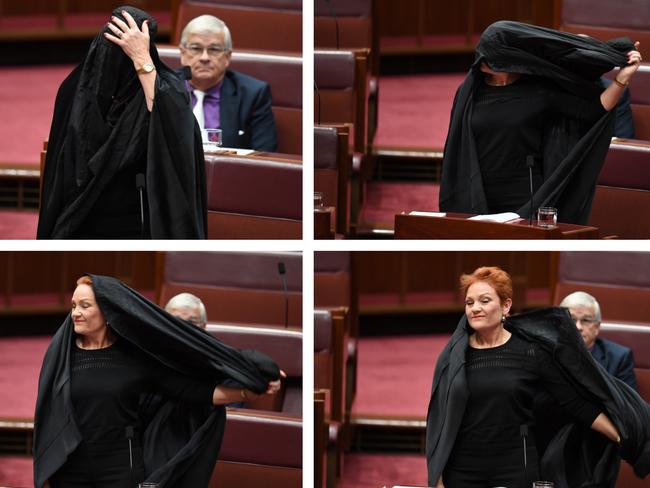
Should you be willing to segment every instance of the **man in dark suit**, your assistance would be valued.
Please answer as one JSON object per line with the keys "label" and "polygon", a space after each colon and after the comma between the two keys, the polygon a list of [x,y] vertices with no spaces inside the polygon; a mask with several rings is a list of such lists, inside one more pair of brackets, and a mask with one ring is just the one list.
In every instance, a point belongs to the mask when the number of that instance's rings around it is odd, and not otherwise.
{"label": "man in dark suit", "polygon": [[232,52],[232,39],[228,28],[222,20],[210,15],[202,15],[190,21],[183,30],[180,43],[181,63],[191,68],[192,78],[186,83],[191,96],[194,113],[201,128],[220,128],[222,132],[222,143],[224,147],[238,148],[272,152],[277,150],[277,140],[270,87],[264,82],[247,75],[228,69]]}
{"label": "man in dark suit", "polygon": [[634,361],[631,349],[607,340],[598,338],[601,320],[601,313],[599,304],[593,296],[581,291],[577,291],[565,297],[559,305],[568,309],[577,326],[587,347],[596,361],[604,367],[607,372],[623,381],[637,391],[637,384],[634,372]]}

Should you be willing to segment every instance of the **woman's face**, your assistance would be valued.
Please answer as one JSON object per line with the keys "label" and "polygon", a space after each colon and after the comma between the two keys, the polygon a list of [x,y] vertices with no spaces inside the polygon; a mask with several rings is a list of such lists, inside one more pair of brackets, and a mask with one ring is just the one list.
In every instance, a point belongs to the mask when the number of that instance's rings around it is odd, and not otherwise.
{"label": "woman's face", "polygon": [[75,333],[82,335],[93,335],[103,331],[106,327],[105,319],[96,301],[94,292],[91,286],[86,284],[78,285],[73,294],[71,315],[74,322],[74,327]]}
{"label": "woman's face", "polygon": [[502,303],[495,289],[485,281],[478,281],[470,286],[467,291],[465,305],[466,314],[470,325],[473,329],[478,331],[493,328],[499,325],[503,316],[507,314],[513,301],[509,298]]}
{"label": "woman's face", "polygon": [[480,67],[480,71],[481,71],[487,74],[493,75],[498,73],[490,68],[485,62],[481,62]]}

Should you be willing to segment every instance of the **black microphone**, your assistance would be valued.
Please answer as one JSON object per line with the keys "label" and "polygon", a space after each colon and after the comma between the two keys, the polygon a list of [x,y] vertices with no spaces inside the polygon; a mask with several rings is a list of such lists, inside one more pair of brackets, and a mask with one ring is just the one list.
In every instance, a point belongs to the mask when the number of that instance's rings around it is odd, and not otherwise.
{"label": "black microphone", "polygon": [[529,225],[532,226],[533,214],[533,178],[532,171],[534,164],[534,155],[526,155],[526,164],[529,169],[530,194],[530,208]]}
{"label": "black microphone", "polygon": [[321,99],[318,87],[315,80],[314,81],[314,88],[317,100],[317,124],[320,125],[321,123]]}
{"label": "black microphone", "polygon": [[339,24],[337,15],[332,4],[330,0],[325,0],[328,5],[330,12],[331,17],[334,19],[335,25],[336,44],[336,48],[338,51],[340,47]]}
{"label": "black microphone", "polygon": [[138,189],[140,198],[141,222],[141,239],[144,239],[145,231],[144,207],[143,196],[143,191],[145,187],[145,175],[142,173],[138,173],[136,176],[136,188]]}
{"label": "black microphone", "polygon": [[286,270],[284,262],[278,262],[278,271],[280,275],[283,287],[284,294],[285,300],[285,321],[284,319],[285,328],[288,328],[289,301],[286,279]]}

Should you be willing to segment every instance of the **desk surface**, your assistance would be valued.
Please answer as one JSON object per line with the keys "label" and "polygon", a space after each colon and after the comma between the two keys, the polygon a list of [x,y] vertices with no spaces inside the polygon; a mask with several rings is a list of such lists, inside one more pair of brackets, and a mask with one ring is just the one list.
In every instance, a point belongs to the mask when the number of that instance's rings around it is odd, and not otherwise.
{"label": "desk surface", "polygon": [[559,223],[557,227],[549,229],[531,225],[524,219],[509,223],[467,220],[473,214],[449,213],[444,217],[415,216],[403,212],[395,216],[395,239],[594,239],[598,238],[598,228],[573,224]]}

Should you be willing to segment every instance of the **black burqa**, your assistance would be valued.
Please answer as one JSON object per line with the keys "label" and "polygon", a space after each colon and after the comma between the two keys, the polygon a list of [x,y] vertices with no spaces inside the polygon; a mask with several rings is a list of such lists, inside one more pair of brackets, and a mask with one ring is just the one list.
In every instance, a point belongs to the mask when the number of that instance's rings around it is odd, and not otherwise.
{"label": "black burqa", "polygon": [[[256,351],[240,351],[224,344],[206,332],[169,314],[115,278],[91,275],[96,301],[112,331],[122,340],[129,341],[149,357],[184,375],[199,380],[217,383],[230,378],[258,394],[266,391],[268,382],[279,378],[279,367],[268,357]],[[217,458],[226,422],[225,406],[208,409],[176,400],[169,400],[150,394],[143,394],[140,401],[143,424],[142,442],[145,465],[145,481],[157,482],[164,488],[207,487]],[[45,355],[40,375],[34,425],[34,473],[35,487],[40,488],[65,462],[82,440],[76,423],[70,390],[70,372],[71,350],[74,338],[74,325],[69,315],[54,336]]]}
{"label": "black burqa", "polygon": [[160,60],[153,41],[157,28],[156,21],[145,12],[132,7],[121,7],[112,12],[114,16],[124,19],[120,11],[125,10],[132,15],[140,29],[144,20],[148,20],[151,40],[150,55],[156,68],[155,94],[152,112],[147,111],[143,90],[132,62],[120,47],[104,38],[104,32],[110,32],[106,26],[93,40],[85,58],[62,83],[57,95],[45,163],[37,238],[139,238],[141,234],[140,197],[135,175],[143,174],[145,182],[143,193],[145,221],[144,236],[156,239],[197,239],[206,237],[207,210],[204,159],[199,129],[192,112],[183,80]]}
{"label": "black burqa", "polygon": [[[536,76],[546,80],[557,88],[586,99],[597,99],[602,91],[599,79],[602,74],[627,63],[626,53],[635,48],[629,39],[619,39],[606,42],[541,27],[510,21],[498,21],[484,31],[476,48],[476,59],[455,97],[444,153],[439,202],[441,211],[485,214],[489,212],[486,200],[471,122],[474,96],[481,80],[480,64],[485,61],[493,70]],[[577,120],[559,115],[544,129],[542,170],[543,182],[540,187],[534,189],[533,210],[543,206],[557,207],[559,220],[568,223],[587,224],[594,195],[597,178],[609,147],[615,120],[615,111],[610,111],[589,127]],[[530,216],[530,201],[520,208],[511,210],[525,217]]]}
{"label": "black burqa", "polygon": [[[543,394],[536,398],[535,413],[538,436],[547,431],[551,431],[550,441],[539,449],[541,479],[555,482],[555,488],[608,488],[614,481],[620,456],[632,465],[637,476],[644,477],[650,473],[650,406],[628,385],[607,373],[591,356],[566,309],[560,308],[548,308],[509,317],[506,322],[506,329],[530,342],[537,344],[548,353],[578,394],[604,411],[620,432],[622,443],[619,453],[618,447],[590,429],[582,429],[568,417],[555,416],[563,411],[549,395]],[[468,345],[468,338],[472,330],[464,316],[460,321],[452,337],[439,356],[436,366],[427,417],[426,440],[426,451],[429,485],[433,487],[441,475],[452,451],[469,395],[465,371],[465,356]],[[553,412],[553,417],[546,416],[548,412]]]}

